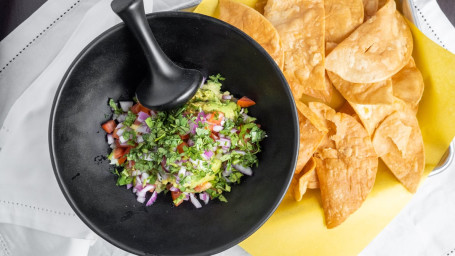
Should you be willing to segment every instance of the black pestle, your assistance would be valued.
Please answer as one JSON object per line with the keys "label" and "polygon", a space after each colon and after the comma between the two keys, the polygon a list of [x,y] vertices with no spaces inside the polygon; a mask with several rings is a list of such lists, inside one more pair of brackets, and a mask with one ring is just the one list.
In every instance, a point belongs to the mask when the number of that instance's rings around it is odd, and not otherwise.
{"label": "black pestle", "polygon": [[184,104],[192,98],[204,81],[204,77],[200,71],[192,69],[186,69],[178,66],[169,59],[157,43],[145,16],[143,0],[113,0],[111,4],[112,10],[121,18],[140,44],[145,55],[150,71],[150,76],[143,80],[136,90],[136,96],[139,102],[144,106],[153,110],[166,110],[175,108]]}

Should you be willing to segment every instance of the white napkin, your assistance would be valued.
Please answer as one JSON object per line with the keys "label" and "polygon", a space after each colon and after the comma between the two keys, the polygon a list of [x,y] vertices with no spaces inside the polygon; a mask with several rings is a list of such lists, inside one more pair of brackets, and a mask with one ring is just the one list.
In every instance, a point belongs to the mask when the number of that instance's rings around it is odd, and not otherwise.
{"label": "white napkin", "polygon": [[[455,29],[452,25],[439,6],[436,0],[408,0],[403,2],[409,6],[410,14],[404,10],[408,9],[403,5],[403,9],[406,17],[412,21],[424,34],[436,43],[455,54]],[[453,7],[455,7],[455,2],[453,2]]]}

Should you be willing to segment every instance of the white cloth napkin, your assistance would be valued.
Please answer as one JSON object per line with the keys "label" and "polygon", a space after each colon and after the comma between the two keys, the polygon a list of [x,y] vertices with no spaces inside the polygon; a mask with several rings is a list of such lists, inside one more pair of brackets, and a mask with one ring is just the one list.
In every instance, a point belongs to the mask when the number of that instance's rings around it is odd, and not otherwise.
{"label": "white cloth napkin", "polygon": [[[64,73],[72,61],[83,48],[98,35],[120,21],[110,10],[110,0],[49,0],[35,13],[0,43],[0,217],[0,255],[127,255],[129,254],[112,246],[96,236],[74,213],[64,198],[56,182],[50,161],[48,145],[48,127],[51,105],[57,87]],[[361,253],[365,255],[390,254],[410,255],[435,254],[441,254],[455,247],[455,219],[455,192],[449,181],[455,177],[455,165],[451,165],[448,170],[426,180],[412,201],[388,227]],[[200,1],[194,0],[144,0],[146,12],[186,8]],[[447,49],[455,46],[453,39],[439,36]],[[222,255],[246,255],[238,246]],[[435,0],[413,1],[423,6],[435,4]],[[440,22],[436,14],[433,22]],[[422,11],[434,9],[421,7]],[[402,250],[392,250],[401,246]],[[407,252],[402,248],[412,248]]]}
{"label": "white cloth napkin", "polygon": [[[411,13],[405,13],[408,19],[412,20],[417,27],[428,37],[436,43],[455,54],[455,29],[444,13],[441,9],[436,0],[406,0]],[[453,1],[452,8],[455,8],[455,1]]]}

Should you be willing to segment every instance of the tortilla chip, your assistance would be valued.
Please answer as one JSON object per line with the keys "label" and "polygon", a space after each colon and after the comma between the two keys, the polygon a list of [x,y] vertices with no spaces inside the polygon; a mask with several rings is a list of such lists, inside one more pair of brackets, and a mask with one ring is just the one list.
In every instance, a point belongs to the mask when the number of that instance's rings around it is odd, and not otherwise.
{"label": "tortilla chip", "polygon": [[326,58],[326,69],[335,73],[344,80],[355,83],[373,83],[383,81],[389,78],[403,68],[408,62],[411,56],[413,45],[412,36],[409,28],[405,20],[396,10],[395,1],[389,1],[386,5],[377,12],[375,16],[368,20],[359,27],[346,39],[339,44]]}
{"label": "tortilla chip", "polygon": [[356,113],[352,107],[349,103],[348,101],[345,101],[343,105],[338,109],[337,108],[337,112],[339,112],[347,114],[351,116],[357,115],[356,114]]}
{"label": "tortilla chip", "polygon": [[334,49],[335,49],[338,44],[333,42],[326,42],[325,49],[326,56]]}
{"label": "tortilla chip", "polygon": [[425,164],[424,155],[424,147],[422,135],[418,123],[417,119],[411,112],[394,112],[381,123],[374,134],[373,143],[375,150],[396,177],[406,188],[410,192],[415,193],[423,173]]}
{"label": "tortilla chip", "polygon": [[324,120],[322,119],[317,115],[307,106],[303,103],[299,101],[296,101],[296,106],[298,110],[304,117],[308,119],[315,128],[322,133],[326,134],[328,130],[327,129],[324,123]]}
{"label": "tortilla chip", "polygon": [[219,3],[220,19],[238,28],[250,36],[264,48],[276,62],[282,70],[284,63],[284,57],[279,35],[277,31],[272,24],[257,11],[243,4],[230,0],[220,0]]}
{"label": "tortilla chip", "polygon": [[364,17],[363,3],[362,0],[324,0],[325,18],[325,42],[339,43],[345,39],[356,28],[363,23]]}
{"label": "tortilla chip", "polygon": [[420,101],[422,97],[424,89],[424,84],[422,75],[416,66],[413,58],[411,57],[408,63],[405,67],[392,77],[393,95],[409,104],[411,108],[417,108]]}
{"label": "tortilla chip", "polygon": [[323,0],[269,0],[264,9],[264,15],[276,28],[280,36],[284,53],[284,65],[283,72],[290,86],[296,100],[300,100],[303,94],[327,101],[331,99],[329,88],[324,82],[325,71],[324,30],[324,4]]}
{"label": "tortilla chip", "polygon": [[296,174],[293,179],[294,179],[293,192],[294,199],[297,201],[301,201],[301,200],[307,189],[307,188],[312,189],[318,188],[319,186],[317,178],[315,169],[316,165],[314,160],[312,157],[305,166],[301,173],[300,174]]}
{"label": "tortilla chip", "polygon": [[267,0],[258,0],[255,5],[255,9],[260,13],[263,14],[264,12],[264,8],[267,3]]}
{"label": "tortilla chip", "polygon": [[314,102],[309,104],[310,109],[314,112],[326,118],[329,130],[326,137],[332,141],[332,146],[328,147],[320,146],[314,155],[316,163],[316,170],[319,183],[327,227],[332,228],[337,226],[343,222],[347,217],[359,208],[373,187],[378,166],[378,159],[368,134],[361,124],[352,117],[343,113],[337,113],[332,109],[321,103]]}
{"label": "tortilla chip", "polygon": [[298,102],[298,109],[300,136],[300,140],[299,151],[295,173],[297,174],[300,173],[308,161],[316,150],[320,144],[323,138],[327,132],[327,130],[318,116],[317,116],[303,103]]}
{"label": "tortilla chip", "polygon": [[391,114],[396,111],[413,113],[415,116],[416,110],[412,108],[402,100],[395,97],[393,104],[358,104],[349,102],[352,107],[356,113],[358,117],[370,136],[372,135],[378,126],[385,118]]}
{"label": "tortilla chip", "polygon": [[366,20],[375,15],[378,9],[378,0],[363,0],[364,11],[365,19]]}
{"label": "tortilla chip", "polygon": [[378,11],[380,9],[387,4],[388,1],[391,1],[389,0],[378,0]]}
{"label": "tortilla chip", "polygon": [[329,77],[332,83],[335,87],[343,96],[347,100],[354,103],[361,104],[389,104],[393,103],[394,97],[393,98],[392,80],[388,79],[384,81],[373,83],[354,83],[348,82],[344,80],[333,72],[327,71]]}

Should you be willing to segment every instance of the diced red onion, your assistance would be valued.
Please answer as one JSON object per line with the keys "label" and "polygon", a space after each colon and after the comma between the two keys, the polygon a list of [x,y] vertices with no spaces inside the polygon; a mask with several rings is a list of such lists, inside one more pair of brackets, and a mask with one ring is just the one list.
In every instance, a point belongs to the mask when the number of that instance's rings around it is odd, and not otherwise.
{"label": "diced red onion", "polygon": [[154,189],[155,189],[155,185],[149,185],[145,186],[142,190],[137,192],[137,196],[140,197],[145,197],[146,194],[149,190]]}
{"label": "diced red onion", "polygon": [[219,138],[221,139],[217,140],[218,144],[222,147],[224,147],[229,148],[231,145],[231,141],[229,139],[223,138]]}
{"label": "diced red onion", "polygon": [[189,200],[189,196],[187,192],[184,192],[185,197],[184,198],[184,199],[182,200],[187,201]]}
{"label": "diced red onion", "polygon": [[142,157],[143,160],[148,161],[152,161],[151,154],[143,154]]}
{"label": "diced red onion", "polygon": [[213,131],[215,132],[219,132],[224,129],[223,128],[223,127],[218,125],[216,125],[213,127]]}
{"label": "diced red onion", "polygon": [[150,115],[147,114],[147,113],[140,111],[138,114],[137,120],[140,122],[144,122]]}
{"label": "diced red onion", "polygon": [[228,147],[222,147],[222,152],[224,153],[228,153],[230,148]]}
{"label": "diced red onion", "polygon": [[142,143],[144,141],[142,136],[141,135],[137,135],[136,140],[137,143]]}
{"label": "diced red onion", "polygon": [[205,151],[203,155],[207,160],[211,158],[212,157],[214,153],[211,151]]}
{"label": "diced red onion", "polygon": [[240,172],[246,175],[251,176],[253,173],[251,168],[250,167],[246,167],[239,165],[231,165]]}
{"label": "diced red onion", "polygon": [[161,162],[161,166],[165,172],[169,173],[169,170],[167,164],[166,158],[164,155],[163,158]]}
{"label": "diced red onion", "polygon": [[242,112],[243,121],[246,121],[249,117],[247,114],[243,113]]}
{"label": "diced red onion", "polygon": [[[202,167],[202,161],[198,159],[195,160],[191,158],[189,159],[190,161],[195,167],[200,168]],[[204,155],[203,153],[202,155]]]}
{"label": "diced red onion", "polygon": [[152,117],[156,117],[157,114],[156,111],[152,110],[150,110],[150,113]]}
{"label": "diced red onion", "polygon": [[223,94],[222,99],[227,100],[229,100],[233,97],[230,95],[224,95]]}
{"label": "diced red onion", "polygon": [[186,168],[185,167],[181,167],[178,173],[178,176],[185,176],[186,172]]}
{"label": "diced red onion", "polygon": [[175,192],[178,192],[179,190],[179,189],[173,186],[168,190]]}
{"label": "diced red onion", "polygon": [[195,197],[193,193],[191,193],[189,194],[190,198],[190,199],[193,205],[197,208],[201,208],[202,206],[200,203]]}
{"label": "diced red onion", "polygon": [[112,134],[107,134],[107,141],[109,145],[110,145],[114,143],[114,139]]}
{"label": "diced red onion", "polygon": [[129,140],[127,138],[126,140],[123,136],[119,135],[119,139],[120,143],[125,143]]}
{"label": "diced red onion", "polygon": [[247,153],[245,151],[239,150],[234,150],[233,152],[237,153],[238,154],[244,155]]}
{"label": "diced red onion", "polygon": [[137,171],[135,170],[136,171],[132,171],[131,175],[134,176],[138,175],[137,174]]}
{"label": "diced red onion", "polygon": [[133,106],[133,102],[131,101],[119,101],[120,106],[121,108],[124,112],[128,112],[129,108],[131,108]]}
{"label": "diced red onion", "polygon": [[234,128],[232,129],[231,129],[230,133],[236,133],[238,130]]}
{"label": "diced red onion", "polygon": [[200,200],[201,200],[205,203],[203,204],[207,204],[209,201],[209,195],[205,192],[201,193],[199,195]]}
{"label": "diced red onion", "polygon": [[[123,127],[124,126],[122,122],[120,122],[116,127],[116,129],[119,129]],[[118,130],[117,133],[118,135]]]}
{"label": "diced red onion", "polygon": [[118,115],[116,119],[118,122],[122,122],[126,120],[127,114],[121,114],[119,115]]}
{"label": "diced red onion", "polygon": [[139,191],[143,190],[142,189],[142,182],[139,176],[136,176],[136,183],[135,188]]}
{"label": "diced red onion", "polygon": [[144,181],[150,176],[146,173],[142,173],[141,177],[141,181],[144,183]]}
{"label": "diced red onion", "polygon": [[148,201],[147,201],[146,205],[147,207],[150,206],[156,201],[157,197],[157,193],[155,190],[152,194],[152,195]]}
{"label": "diced red onion", "polygon": [[124,133],[125,129],[118,129],[117,134],[120,138],[123,133]]}
{"label": "diced red onion", "polygon": [[189,147],[194,146],[194,141],[192,139],[188,139],[187,143]]}
{"label": "diced red onion", "polygon": [[196,133],[196,129],[198,126],[197,124],[191,121],[189,123],[190,132],[191,134],[195,134]]}
{"label": "diced red onion", "polygon": [[133,185],[130,183],[126,185],[127,190],[128,189],[132,188]]}
{"label": "diced red onion", "polygon": [[144,134],[146,134],[150,133],[150,129],[147,125],[141,124],[136,130],[136,132]]}
{"label": "diced red onion", "polygon": [[226,167],[224,171],[222,173],[223,176],[228,176],[232,173],[232,169],[230,168],[228,168],[227,164]]}
{"label": "diced red onion", "polygon": [[127,142],[128,141],[124,142],[120,142],[119,145],[124,147],[129,146]]}
{"label": "diced red onion", "polygon": [[144,203],[146,198],[145,199],[145,195],[144,197],[137,197],[137,201],[140,203]]}

